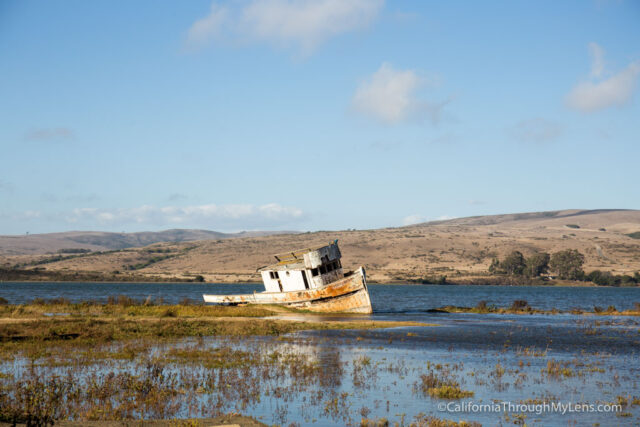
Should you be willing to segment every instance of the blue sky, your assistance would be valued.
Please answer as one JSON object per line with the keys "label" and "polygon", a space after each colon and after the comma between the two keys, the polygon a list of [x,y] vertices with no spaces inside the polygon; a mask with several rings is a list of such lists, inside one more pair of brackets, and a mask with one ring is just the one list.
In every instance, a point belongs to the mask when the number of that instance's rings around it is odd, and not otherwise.
{"label": "blue sky", "polygon": [[451,2],[338,0],[140,1],[74,1],[56,2],[0,1],[0,234],[16,234],[78,230],[141,231],[179,227],[232,231],[262,229],[306,230],[387,227],[449,217],[576,208],[640,208],[640,94],[640,2],[632,1]]}

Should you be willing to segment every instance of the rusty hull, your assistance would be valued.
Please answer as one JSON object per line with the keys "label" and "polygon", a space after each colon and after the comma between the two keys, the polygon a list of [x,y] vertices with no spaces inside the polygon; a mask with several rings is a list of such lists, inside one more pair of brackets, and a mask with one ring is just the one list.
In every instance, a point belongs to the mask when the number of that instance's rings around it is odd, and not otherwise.
{"label": "rusty hull", "polygon": [[361,267],[351,275],[320,288],[299,291],[281,292],[265,292],[241,295],[203,295],[204,301],[210,303],[233,304],[274,304],[300,308],[318,312],[326,312],[360,313],[367,314],[372,313],[371,303],[366,283],[366,276],[363,268]]}

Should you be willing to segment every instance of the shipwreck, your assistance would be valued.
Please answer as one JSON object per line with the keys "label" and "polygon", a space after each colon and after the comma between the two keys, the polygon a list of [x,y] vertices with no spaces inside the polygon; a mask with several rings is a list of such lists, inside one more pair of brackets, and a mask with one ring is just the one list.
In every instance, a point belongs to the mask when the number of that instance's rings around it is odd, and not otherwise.
{"label": "shipwreck", "polygon": [[324,246],[297,250],[275,255],[276,263],[259,269],[266,291],[239,295],[203,295],[204,301],[210,303],[234,305],[243,304],[272,304],[300,308],[315,312],[372,313],[370,298],[367,287],[365,269],[361,266],[356,271],[344,272],[341,262],[341,252],[336,241]]}

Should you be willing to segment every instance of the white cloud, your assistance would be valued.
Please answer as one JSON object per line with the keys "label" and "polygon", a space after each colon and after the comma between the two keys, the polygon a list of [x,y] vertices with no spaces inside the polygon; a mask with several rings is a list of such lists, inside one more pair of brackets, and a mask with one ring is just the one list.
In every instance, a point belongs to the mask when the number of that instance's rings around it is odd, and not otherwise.
{"label": "white cloud", "polygon": [[385,62],[376,72],[359,85],[352,99],[352,103],[355,110],[388,124],[395,124],[413,118],[421,119],[423,115],[428,115],[434,123],[438,121],[442,110],[449,100],[438,104],[432,104],[418,98],[416,91],[425,83],[425,79],[421,77],[413,70],[396,70],[390,64]]}
{"label": "white cloud", "polygon": [[225,229],[233,228],[248,229],[256,227],[270,227],[288,224],[304,218],[304,212],[298,208],[282,206],[278,204],[273,203],[258,206],[249,204],[231,205],[219,205],[211,204],[181,207],[175,206],[156,207],[147,205],[133,208],[108,209],[94,208],[78,208],[67,214],[62,215],[65,221],[72,224],[83,223],[101,225],[142,224],[161,226],[167,225],[202,226]]}
{"label": "white cloud", "polygon": [[293,46],[298,48],[304,53],[309,53],[325,40],[343,33],[365,28],[376,18],[385,0],[248,0],[232,8],[218,6],[214,1],[209,15],[195,22],[188,31],[187,44],[192,47],[198,47],[217,37],[226,36],[238,40],[265,42],[278,46]]}
{"label": "white cloud", "polygon": [[518,123],[511,131],[512,136],[516,139],[525,142],[541,143],[548,142],[555,140],[562,135],[564,130],[563,126],[556,122],[541,118],[532,118],[534,119],[524,120]]}
{"label": "white cloud", "polygon": [[415,214],[404,217],[402,223],[406,226],[425,222],[429,219],[428,218],[418,214]]}
{"label": "white cloud", "polygon": [[418,214],[415,214],[407,216],[403,219],[403,225],[405,226],[417,224],[432,221],[434,220],[439,221],[452,219],[456,218],[448,215],[443,215],[438,217],[434,219]]}
{"label": "white cloud", "polygon": [[604,50],[595,43],[590,43],[589,48],[592,56],[591,79],[583,81],[577,84],[566,97],[566,102],[569,107],[584,112],[592,112],[615,106],[623,106],[629,102],[636,87],[637,81],[640,74],[640,61],[633,62],[621,71],[605,79],[601,79],[605,71],[604,62]]}
{"label": "white cloud", "polygon": [[218,5],[214,2],[212,3],[210,13],[205,17],[194,22],[188,31],[187,38],[187,44],[192,47],[199,47],[207,43],[211,38],[220,34],[223,26],[228,18],[229,13],[227,9]]}

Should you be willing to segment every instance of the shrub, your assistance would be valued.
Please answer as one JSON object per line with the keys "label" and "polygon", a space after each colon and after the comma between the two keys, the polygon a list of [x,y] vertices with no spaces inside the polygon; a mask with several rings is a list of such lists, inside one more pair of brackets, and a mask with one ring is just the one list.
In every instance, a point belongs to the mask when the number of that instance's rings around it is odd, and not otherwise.
{"label": "shrub", "polygon": [[615,280],[610,272],[603,272],[599,270],[594,270],[585,276],[585,279],[594,283],[600,286],[611,286],[615,285]]}
{"label": "shrub", "polygon": [[526,263],[525,274],[529,277],[537,277],[548,272],[550,257],[549,253],[537,253],[526,259]]}
{"label": "shrub", "polygon": [[570,249],[558,252],[557,252],[552,255],[550,261],[550,266],[558,275],[561,279],[578,280],[582,279],[584,275],[582,268],[584,261],[584,255],[574,249]]}
{"label": "shrub", "polygon": [[528,302],[525,300],[514,300],[511,307],[514,310],[519,310],[524,309],[528,307]]}
{"label": "shrub", "polygon": [[636,280],[632,276],[626,275],[622,275],[620,276],[616,276],[617,280],[619,277],[619,284],[622,286],[627,286],[636,284]]}
{"label": "shrub", "polygon": [[74,248],[64,248],[57,251],[57,252],[61,254],[81,254],[90,253],[92,249]]}
{"label": "shrub", "polygon": [[593,270],[585,276],[585,280],[590,281],[600,286],[631,286],[636,285],[639,281],[636,275],[632,276],[628,275],[614,275],[609,272],[603,272],[599,270]]}
{"label": "shrub", "polygon": [[[419,283],[424,284],[433,284],[442,285],[447,284],[446,275],[441,275],[443,276],[434,277],[428,276],[421,279],[419,279]],[[403,278],[397,278],[401,280]]]}
{"label": "shrub", "polygon": [[522,253],[518,251],[513,251],[499,264],[502,268],[507,274],[514,275],[522,275],[525,269],[526,265],[524,257]]}
{"label": "shrub", "polygon": [[490,273],[495,274],[504,273],[504,272],[501,267],[500,264],[499,260],[497,258],[493,258],[488,270]]}
{"label": "shrub", "polygon": [[566,227],[575,229],[579,229],[580,227],[579,225],[575,224],[566,224]]}

